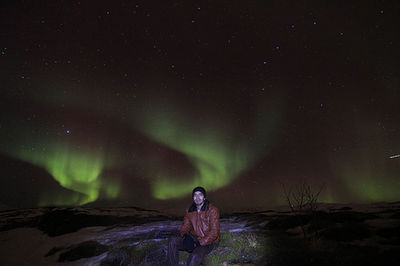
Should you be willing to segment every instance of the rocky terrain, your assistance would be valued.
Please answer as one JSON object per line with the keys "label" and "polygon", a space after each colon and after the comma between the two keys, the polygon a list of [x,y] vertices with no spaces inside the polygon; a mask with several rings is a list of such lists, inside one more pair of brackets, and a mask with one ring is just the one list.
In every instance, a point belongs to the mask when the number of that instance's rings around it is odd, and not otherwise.
{"label": "rocky terrain", "polygon": [[[221,215],[221,240],[219,246],[207,258],[204,264],[211,265],[396,265],[400,257],[400,202],[379,204],[357,205],[321,204],[316,212],[295,215],[286,209],[226,214]],[[40,208],[38,209],[6,210],[0,211],[0,265],[165,265],[168,238],[178,233],[182,218],[163,214],[157,211],[137,208]],[[182,266],[188,256],[188,252],[180,251]]]}

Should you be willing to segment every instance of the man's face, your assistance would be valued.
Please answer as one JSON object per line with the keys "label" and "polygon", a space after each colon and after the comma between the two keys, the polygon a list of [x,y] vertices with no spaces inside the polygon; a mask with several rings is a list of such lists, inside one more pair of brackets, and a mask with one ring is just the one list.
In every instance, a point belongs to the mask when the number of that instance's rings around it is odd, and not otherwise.
{"label": "man's face", "polygon": [[193,196],[193,201],[194,201],[196,205],[201,205],[204,201],[205,198],[202,192],[198,191],[196,191]]}

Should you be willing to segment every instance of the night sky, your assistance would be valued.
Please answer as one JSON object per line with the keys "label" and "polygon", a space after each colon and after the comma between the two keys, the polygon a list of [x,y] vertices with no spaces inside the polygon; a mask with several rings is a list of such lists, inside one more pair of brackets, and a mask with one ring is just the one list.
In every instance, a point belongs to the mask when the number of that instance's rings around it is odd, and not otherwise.
{"label": "night sky", "polygon": [[285,204],[281,184],[293,185],[304,180],[315,188],[324,186],[319,199],[324,202],[366,202],[395,201],[400,199],[400,140],[399,34],[400,1],[180,1],[10,1],[2,6],[0,12],[1,29],[0,64],[1,68],[0,163],[1,169],[0,208],[52,206],[134,206],[156,209],[181,209],[189,204],[192,189],[199,184],[207,189],[210,201],[224,211],[270,207]]}

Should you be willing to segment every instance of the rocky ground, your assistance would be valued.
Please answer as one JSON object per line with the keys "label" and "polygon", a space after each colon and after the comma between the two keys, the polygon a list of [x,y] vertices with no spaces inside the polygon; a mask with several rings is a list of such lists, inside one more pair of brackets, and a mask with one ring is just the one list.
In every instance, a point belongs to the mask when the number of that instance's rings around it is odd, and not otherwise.
{"label": "rocky ground", "polygon": [[[345,205],[321,205],[318,212],[295,215],[286,210],[271,210],[230,214],[221,216],[221,240],[219,246],[207,258],[204,264],[211,265],[396,265],[400,258],[400,202],[392,203],[353,206]],[[134,208],[94,209],[76,208],[43,208],[37,209],[0,211],[0,265],[159,265],[165,265],[168,237],[177,234],[181,223],[181,217],[173,217],[154,211]],[[181,251],[180,255],[182,266],[189,253]]]}

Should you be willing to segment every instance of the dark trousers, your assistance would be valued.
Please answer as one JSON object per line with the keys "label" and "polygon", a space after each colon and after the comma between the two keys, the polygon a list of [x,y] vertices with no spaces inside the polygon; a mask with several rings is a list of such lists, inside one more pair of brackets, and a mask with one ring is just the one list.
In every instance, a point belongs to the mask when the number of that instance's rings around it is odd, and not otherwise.
{"label": "dark trousers", "polygon": [[[179,250],[183,251],[184,249],[183,242],[183,238],[180,236],[174,236],[176,237],[172,237],[169,239],[168,248],[168,265],[173,266],[179,265]],[[190,266],[200,265],[201,261],[202,262],[206,255],[210,253],[217,245],[217,244],[213,243],[213,244],[205,246],[197,246],[189,256],[187,261],[187,265]]]}

